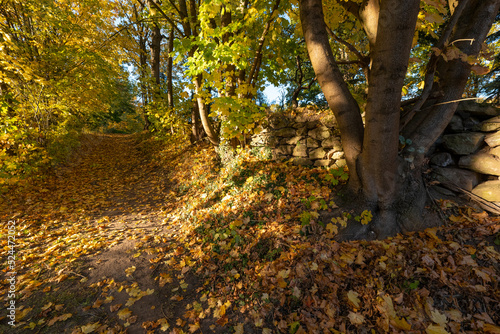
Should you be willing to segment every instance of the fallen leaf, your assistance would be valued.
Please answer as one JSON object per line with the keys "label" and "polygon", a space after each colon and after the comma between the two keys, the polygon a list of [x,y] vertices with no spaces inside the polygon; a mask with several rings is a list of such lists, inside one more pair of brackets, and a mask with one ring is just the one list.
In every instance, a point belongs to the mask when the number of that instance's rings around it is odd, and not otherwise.
{"label": "fallen leaf", "polygon": [[483,327],[484,332],[487,333],[496,334],[500,334],[500,327],[492,324],[485,324]]}
{"label": "fallen leaf", "polygon": [[347,294],[348,299],[351,304],[357,309],[359,309],[360,299],[358,298],[359,294],[356,292],[352,290],[350,290]]}
{"label": "fallen leaf", "polygon": [[189,331],[192,333],[196,332],[200,327],[199,322],[195,322],[197,323],[191,324],[189,326]]}
{"label": "fallen leaf", "polygon": [[166,319],[164,318],[162,318],[157,321],[158,326],[159,325],[160,325],[160,329],[163,331],[167,331],[168,330],[170,326]]}
{"label": "fallen leaf", "polygon": [[426,329],[426,333],[429,334],[448,334],[448,333],[444,327],[440,325],[429,325]]}
{"label": "fallen leaf", "polygon": [[441,313],[437,310],[433,310],[432,312],[431,310],[431,320],[437,324],[438,324],[444,327],[445,326],[447,322],[447,318],[446,315]]}
{"label": "fallen leaf", "polygon": [[126,269],[125,268],[125,272],[127,275],[125,276],[130,277],[131,277],[134,272],[135,272],[136,268],[137,267],[133,266],[131,267],[130,267]]}
{"label": "fallen leaf", "polygon": [[236,334],[243,334],[244,332],[244,327],[243,323],[240,323],[235,326],[234,325],[235,333]]}
{"label": "fallen leaf", "polygon": [[100,324],[99,322],[95,322],[97,323],[86,324],[88,325],[81,326],[81,329],[84,334],[92,333],[93,332],[98,328],[99,328]]}
{"label": "fallen leaf", "polygon": [[132,313],[128,308],[124,308],[126,309],[123,309],[117,313],[118,317],[122,320],[126,320],[127,318],[131,316]]}
{"label": "fallen leaf", "polygon": [[358,313],[353,312],[351,311],[348,316],[349,319],[352,324],[357,325],[361,325],[365,320],[364,316]]}

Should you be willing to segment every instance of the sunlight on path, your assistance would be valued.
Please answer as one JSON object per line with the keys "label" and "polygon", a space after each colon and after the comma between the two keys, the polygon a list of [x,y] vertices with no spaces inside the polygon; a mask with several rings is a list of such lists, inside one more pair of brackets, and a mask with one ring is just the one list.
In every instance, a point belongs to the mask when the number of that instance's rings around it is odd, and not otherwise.
{"label": "sunlight on path", "polygon": [[[54,175],[18,191],[7,194],[0,207],[3,221],[16,219],[18,234],[17,289],[23,297],[18,302],[18,307],[22,307],[16,315],[19,333],[39,329],[41,333],[68,332],[81,333],[92,328],[113,328],[110,333],[121,333],[128,326],[128,333],[142,333],[140,326],[144,321],[156,321],[164,316],[161,297],[155,290],[156,283],[151,275],[154,267],[148,260],[162,248],[152,247],[152,243],[162,243],[167,241],[168,223],[162,204],[168,189],[167,173],[151,159],[148,149],[141,147],[136,137],[127,135],[85,135],[79,150],[71,157],[69,163],[56,169]],[[6,329],[1,324],[0,332]]]}

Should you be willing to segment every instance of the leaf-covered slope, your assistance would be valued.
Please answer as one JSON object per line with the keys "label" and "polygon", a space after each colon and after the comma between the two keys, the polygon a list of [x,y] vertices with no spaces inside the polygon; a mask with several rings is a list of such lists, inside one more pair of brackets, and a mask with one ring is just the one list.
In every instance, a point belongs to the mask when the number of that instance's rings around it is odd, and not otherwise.
{"label": "leaf-covered slope", "polygon": [[[1,212],[2,222],[16,219],[17,323],[14,333],[122,333],[142,333],[145,329],[151,333],[321,333],[325,332],[368,333],[373,329],[377,332],[425,332],[429,333],[498,332],[500,317],[499,264],[499,218],[445,201],[438,202],[448,221],[443,227],[381,241],[336,242],[333,225],[324,226],[316,221],[320,210],[343,211],[334,204],[341,203],[340,188],[331,184],[342,180],[343,173],[330,173],[323,169],[309,169],[255,158],[264,152],[242,151],[222,165],[212,147],[187,147],[180,143],[125,136],[90,136],[67,166],[39,183],[2,195]],[[7,227],[2,226],[2,247],[7,253]],[[1,330],[13,331],[3,317]],[[2,292],[5,299],[8,285],[4,276]],[[370,220],[359,207],[359,220]],[[6,274],[9,270],[5,260],[1,268]]]}

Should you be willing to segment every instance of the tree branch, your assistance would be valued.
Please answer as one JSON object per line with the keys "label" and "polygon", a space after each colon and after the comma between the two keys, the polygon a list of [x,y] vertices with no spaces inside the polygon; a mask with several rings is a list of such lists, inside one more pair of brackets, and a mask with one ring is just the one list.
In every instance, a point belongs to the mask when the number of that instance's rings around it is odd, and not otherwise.
{"label": "tree branch", "polygon": [[255,83],[257,77],[259,72],[261,63],[263,45],[264,47],[266,37],[270,29],[271,25],[274,20],[274,14],[277,10],[280,4],[280,0],[276,0],[268,19],[264,30],[259,40],[259,44],[254,58],[254,63],[250,71],[249,75],[247,79],[247,84],[249,85]]}
{"label": "tree branch", "polygon": [[325,23],[326,29],[329,35],[333,38],[338,42],[346,46],[351,52],[355,54],[358,59],[363,63],[367,63],[366,62],[367,57],[369,60],[369,57],[365,56],[359,51],[351,44],[338,36],[331,30],[329,26]]}
{"label": "tree branch", "polygon": [[160,13],[171,25],[174,29],[178,31],[178,33],[182,36],[184,36],[183,32],[179,29],[173,20],[168,17],[158,4],[153,0],[150,0],[150,2]]}
{"label": "tree branch", "polygon": [[[429,97],[431,93],[435,75],[437,63],[440,56],[436,56],[434,52],[431,56],[427,65],[426,72],[424,79],[424,87],[420,96],[413,107],[402,115],[400,123],[400,129],[403,129],[413,118],[417,111],[419,111]],[[449,22],[439,40],[436,44],[435,47],[442,51],[446,46],[453,30],[457,24],[458,20],[464,9],[470,0],[461,0],[458,4]]]}
{"label": "tree branch", "polygon": [[361,7],[359,4],[349,0],[350,1],[336,1],[342,6],[349,12],[353,15],[359,20],[361,21],[361,18],[359,13],[361,9]]}

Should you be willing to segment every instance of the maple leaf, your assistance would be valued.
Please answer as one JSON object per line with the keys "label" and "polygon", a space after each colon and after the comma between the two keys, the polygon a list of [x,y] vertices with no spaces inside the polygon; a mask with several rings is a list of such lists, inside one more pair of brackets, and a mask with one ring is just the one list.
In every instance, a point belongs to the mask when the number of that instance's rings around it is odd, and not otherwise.
{"label": "maple leaf", "polygon": [[240,323],[234,326],[235,331],[234,334],[243,334],[244,332],[244,327],[243,323]]}
{"label": "maple leaf", "polygon": [[429,334],[449,334],[443,326],[439,325],[429,325],[426,329],[426,333]]}
{"label": "maple leaf", "polygon": [[156,325],[159,325],[161,330],[163,331],[167,331],[168,330],[170,326],[166,319],[164,318],[159,319],[156,323],[158,324]]}
{"label": "maple leaf", "polygon": [[192,333],[196,332],[200,327],[200,326],[199,322],[194,323],[196,324],[190,324],[189,327],[189,331]]}
{"label": "maple leaf", "polygon": [[353,311],[349,312],[348,317],[351,323],[355,325],[360,325],[364,323],[365,321],[365,320],[364,316],[358,313],[352,312]]}
{"label": "maple leaf", "polygon": [[125,272],[127,275],[125,276],[130,277],[131,277],[134,272],[135,272],[136,268],[137,267],[133,266],[131,267],[130,267],[126,269],[125,268]]}
{"label": "maple leaf", "polygon": [[85,334],[91,333],[95,331],[95,330],[101,326],[102,325],[98,322],[94,323],[88,324],[87,325],[81,326],[81,331]]}
{"label": "maple leaf", "polygon": [[360,303],[361,302],[359,298],[358,299],[359,294],[356,292],[352,290],[350,290],[347,294],[348,299],[351,304],[357,309],[359,309]]}
{"label": "maple leaf", "polygon": [[129,317],[131,316],[132,312],[127,308],[121,310],[117,313],[118,317],[122,320],[126,320]]}

